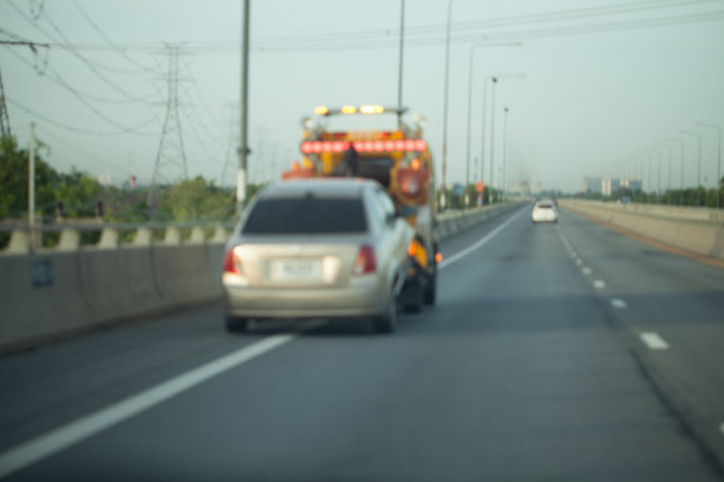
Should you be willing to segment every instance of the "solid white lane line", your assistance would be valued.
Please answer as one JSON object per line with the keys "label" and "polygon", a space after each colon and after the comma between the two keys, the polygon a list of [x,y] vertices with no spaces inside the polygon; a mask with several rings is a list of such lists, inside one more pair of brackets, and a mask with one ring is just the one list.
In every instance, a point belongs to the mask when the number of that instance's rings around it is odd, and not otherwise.
{"label": "solid white lane line", "polygon": [[651,350],[665,350],[669,348],[669,344],[655,332],[643,332],[639,334],[641,339]]}
{"label": "solid white lane line", "polygon": [[606,283],[604,281],[600,280],[596,280],[593,282],[594,288],[599,289],[603,289],[606,287]]}
{"label": "solid white lane line", "polygon": [[157,386],[135,395],[22,444],[0,455],[0,477],[4,477],[78,443],[155,406],[218,375],[279,347],[295,339],[298,334],[271,335],[251,345],[246,346],[230,354],[173,378]]}
{"label": "solid white lane line", "polygon": [[439,268],[442,269],[458,261],[481,247],[492,239],[515,220],[524,212],[528,212],[528,208],[526,207],[489,233],[484,237],[472,245],[444,260],[440,263]]}
{"label": "solid white lane line", "polygon": [[624,300],[616,298],[615,298],[611,300],[611,305],[615,308],[619,309],[623,309],[627,308],[627,304]]}
{"label": "solid white lane line", "polygon": [[581,273],[585,275],[589,275],[593,272],[592,271],[591,269],[587,267],[583,267],[581,271],[583,272]]}
{"label": "solid white lane line", "polygon": [[724,423],[722,423],[719,428],[721,433],[722,433],[723,436],[724,434]]}

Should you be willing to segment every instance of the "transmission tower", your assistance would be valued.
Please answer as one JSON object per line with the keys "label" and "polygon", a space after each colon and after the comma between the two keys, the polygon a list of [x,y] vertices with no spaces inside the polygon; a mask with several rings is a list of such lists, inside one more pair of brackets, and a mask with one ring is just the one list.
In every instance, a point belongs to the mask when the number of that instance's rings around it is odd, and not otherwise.
{"label": "transmission tower", "polygon": [[168,72],[165,79],[167,86],[167,93],[166,110],[162,132],[152,178],[152,187],[157,185],[160,180],[172,181],[179,178],[188,179],[187,164],[180,119],[179,110],[179,58],[181,54],[180,46],[167,45],[165,51],[168,58]]}
{"label": "transmission tower", "polygon": [[2,79],[1,70],[0,72],[0,136],[10,136],[11,132],[9,118],[5,98],[5,93],[3,84]]}

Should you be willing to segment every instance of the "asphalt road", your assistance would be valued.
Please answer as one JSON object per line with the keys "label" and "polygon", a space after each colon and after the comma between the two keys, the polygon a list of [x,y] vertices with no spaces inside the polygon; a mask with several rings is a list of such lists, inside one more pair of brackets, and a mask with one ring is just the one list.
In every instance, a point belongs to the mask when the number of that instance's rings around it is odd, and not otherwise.
{"label": "asphalt road", "polygon": [[0,359],[0,472],[10,480],[60,480],[443,481],[724,481],[724,270],[672,255],[625,237],[564,210],[559,225],[531,225],[528,206],[487,222],[444,242],[438,306],[416,315],[403,315],[397,334],[376,335],[366,321],[258,327],[252,334],[233,336],[223,332],[221,306],[214,305],[116,327]]}

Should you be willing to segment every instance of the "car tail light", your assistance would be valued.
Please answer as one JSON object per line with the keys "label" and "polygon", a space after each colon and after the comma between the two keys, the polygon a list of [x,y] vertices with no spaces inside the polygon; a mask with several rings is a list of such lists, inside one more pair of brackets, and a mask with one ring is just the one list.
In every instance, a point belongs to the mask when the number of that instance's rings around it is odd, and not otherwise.
{"label": "car tail light", "polygon": [[436,253],[435,258],[437,264],[441,263],[443,259],[443,257],[441,253]]}
{"label": "car tail light", "polygon": [[354,276],[358,276],[375,272],[376,270],[376,258],[374,250],[371,246],[365,244],[360,247],[352,272]]}
{"label": "car tail light", "polygon": [[242,274],[242,264],[240,255],[239,250],[240,246],[232,246],[226,253],[224,258],[223,267],[223,272],[225,273]]}
{"label": "car tail light", "polygon": [[414,240],[409,243],[407,251],[410,257],[414,257],[416,255],[417,251],[417,246],[415,241]]}

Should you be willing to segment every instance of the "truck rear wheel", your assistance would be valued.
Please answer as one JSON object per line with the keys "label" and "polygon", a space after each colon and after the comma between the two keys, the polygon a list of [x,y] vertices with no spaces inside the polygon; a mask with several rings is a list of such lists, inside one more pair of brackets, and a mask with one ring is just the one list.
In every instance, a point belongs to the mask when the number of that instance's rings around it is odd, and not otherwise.
{"label": "truck rear wheel", "polygon": [[397,323],[397,300],[395,296],[391,294],[385,313],[378,316],[373,319],[375,331],[379,333],[391,333],[395,331]]}
{"label": "truck rear wheel", "polygon": [[424,298],[424,304],[428,306],[433,306],[436,301],[437,275],[437,268],[435,267],[433,274],[429,277],[428,282],[425,286],[423,300]]}

